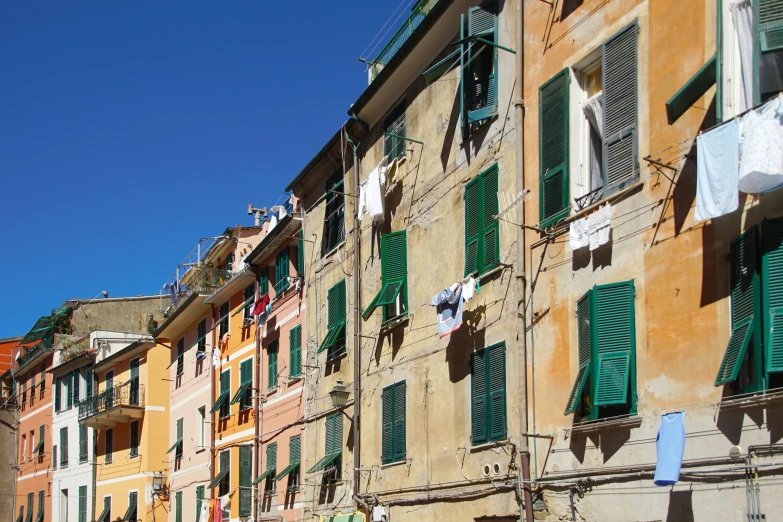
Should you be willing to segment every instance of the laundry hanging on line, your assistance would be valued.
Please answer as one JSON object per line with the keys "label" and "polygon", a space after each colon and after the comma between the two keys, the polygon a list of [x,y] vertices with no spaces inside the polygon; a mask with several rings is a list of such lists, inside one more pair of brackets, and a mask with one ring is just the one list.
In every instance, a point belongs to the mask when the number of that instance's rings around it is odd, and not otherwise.
{"label": "laundry hanging on line", "polygon": [[659,429],[656,441],[657,458],[654,482],[656,486],[672,486],[678,481],[684,452],[685,440],[684,411],[668,413],[661,416]]}
{"label": "laundry hanging on line", "polygon": [[696,205],[694,219],[699,220],[711,219],[732,212],[738,208],[739,140],[739,121],[733,120],[724,125],[697,137],[697,182]]}
{"label": "laundry hanging on line", "polygon": [[574,251],[589,246],[589,241],[587,227],[587,218],[581,218],[570,223],[569,240],[571,250]]}
{"label": "laundry hanging on line", "polygon": [[601,246],[606,244],[609,240],[611,228],[611,205],[608,203],[587,217],[587,233],[589,246],[589,250],[593,251]]}
{"label": "laundry hanging on line", "polygon": [[386,183],[390,181],[390,186],[396,176],[397,168],[398,163],[396,159],[387,165],[388,157],[385,157],[373,170],[364,181],[360,183],[359,190],[359,199],[357,207],[358,219],[361,220],[365,214],[369,215],[376,224],[384,221],[384,215],[385,202],[384,198]]}
{"label": "laundry hanging on line", "polygon": [[742,118],[742,136],[740,140],[740,163],[738,185],[739,191],[751,194],[757,194],[769,191],[780,187],[783,182],[783,98],[778,96],[756,110],[750,112]]}
{"label": "laundry hanging on line", "polygon": [[439,338],[442,338],[459,329],[462,324],[463,303],[462,294],[462,283],[458,282],[440,292],[432,297],[430,305],[436,307],[438,322],[438,330]]}
{"label": "laundry hanging on line", "polygon": [[268,293],[260,297],[255,301],[253,310],[252,311],[252,315],[258,316],[259,315],[266,312],[266,307],[270,302],[270,298]]}

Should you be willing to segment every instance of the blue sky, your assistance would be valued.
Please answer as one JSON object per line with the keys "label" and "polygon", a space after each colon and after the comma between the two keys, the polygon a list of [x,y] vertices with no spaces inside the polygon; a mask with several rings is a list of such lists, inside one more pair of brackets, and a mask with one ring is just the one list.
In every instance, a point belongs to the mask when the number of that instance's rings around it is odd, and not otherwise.
{"label": "blue sky", "polygon": [[411,10],[409,0],[322,1],[306,0],[297,4],[264,1],[194,2],[3,2],[0,6],[0,173],[0,233],[4,239],[1,260],[0,338],[26,333],[37,318],[71,298],[90,299],[106,289],[112,297],[156,293],[199,238],[220,234],[227,226],[253,224],[246,205],[268,206],[276,202],[287,184],[347,118],[347,109],[366,87],[365,66],[356,60],[388,20],[405,10],[397,26]]}

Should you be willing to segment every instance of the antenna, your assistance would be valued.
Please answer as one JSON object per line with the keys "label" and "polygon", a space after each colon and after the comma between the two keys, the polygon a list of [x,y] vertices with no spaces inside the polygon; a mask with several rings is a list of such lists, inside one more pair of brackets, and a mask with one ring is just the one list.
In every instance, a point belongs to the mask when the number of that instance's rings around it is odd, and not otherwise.
{"label": "antenna", "polygon": [[254,208],[252,204],[248,204],[247,213],[251,215],[255,214],[255,226],[260,226],[262,216],[265,217],[268,215],[268,211],[267,207],[259,208],[255,207]]}

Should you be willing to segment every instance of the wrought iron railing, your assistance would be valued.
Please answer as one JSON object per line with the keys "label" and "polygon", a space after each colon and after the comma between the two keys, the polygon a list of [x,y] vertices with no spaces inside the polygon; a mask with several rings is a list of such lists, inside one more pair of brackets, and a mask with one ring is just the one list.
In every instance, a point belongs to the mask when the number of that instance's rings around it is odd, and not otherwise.
{"label": "wrought iron railing", "polygon": [[145,407],[145,391],[144,386],[135,381],[129,381],[124,384],[112,387],[97,394],[86,398],[79,403],[79,420],[102,413],[111,409],[117,406],[132,406]]}
{"label": "wrought iron railing", "polygon": [[587,193],[580,197],[574,199],[577,211],[585,208],[601,200],[603,195],[603,187],[600,187]]}
{"label": "wrought iron railing", "polygon": [[370,62],[370,83],[376,78],[385,65],[389,63],[391,60],[437,4],[439,0],[421,0],[413,9],[411,14],[380,52],[375,59]]}

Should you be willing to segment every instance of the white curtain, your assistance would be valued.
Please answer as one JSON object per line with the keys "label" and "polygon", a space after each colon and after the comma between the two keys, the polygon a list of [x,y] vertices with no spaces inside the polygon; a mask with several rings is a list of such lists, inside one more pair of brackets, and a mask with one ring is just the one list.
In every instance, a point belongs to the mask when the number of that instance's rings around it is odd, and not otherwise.
{"label": "white curtain", "polygon": [[602,91],[589,98],[583,105],[583,112],[590,123],[599,135],[603,138],[603,131],[602,127],[603,121],[603,94]]}
{"label": "white curtain", "polygon": [[602,186],[601,166],[603,130],[603,94],[602,91],[589,98],[582,106],[583,112],[591,127],[588,155],[589,154],[588,166],[589,170],[585,188],[585,193],[590,192]]}
{"label": "white curtain", "polygon": [[745,111],[753,106],[753,94],[752,90],[753,68],[753,9],[751,0],[736,0],[730,4],[730,9],[734,25],[738,38],[741,65],[740,104],[740,111]]}

